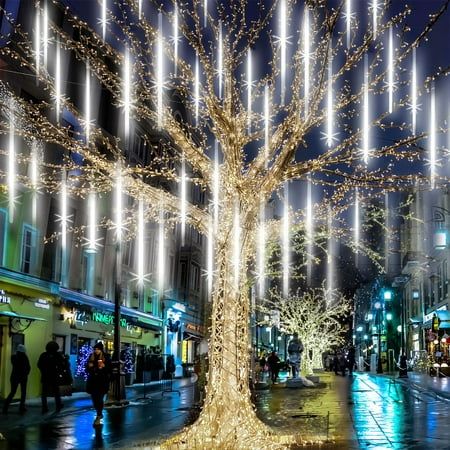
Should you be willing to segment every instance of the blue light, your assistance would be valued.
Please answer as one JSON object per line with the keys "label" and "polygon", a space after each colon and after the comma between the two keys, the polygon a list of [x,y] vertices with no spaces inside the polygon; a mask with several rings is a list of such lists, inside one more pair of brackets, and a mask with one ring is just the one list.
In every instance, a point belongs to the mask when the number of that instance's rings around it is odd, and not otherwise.
{"label": "blue light", "polygon": [[392,291],[388,290],[386,290],[383,295],[384,299],[385,300],[387,301],[392,300]]}
{"label": "blue light", "polygon": [[437,250],[441,250],[446,249],[447,245],[447,234],[445,230],[436,230],[434,234],[434,248]]}

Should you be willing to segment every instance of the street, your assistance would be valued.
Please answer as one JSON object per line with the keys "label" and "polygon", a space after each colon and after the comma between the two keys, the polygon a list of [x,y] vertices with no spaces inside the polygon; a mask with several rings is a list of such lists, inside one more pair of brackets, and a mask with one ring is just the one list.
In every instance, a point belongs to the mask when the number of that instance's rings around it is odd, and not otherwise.
{"label": "street", "polygon": [[[258,416],[278,433],[288,434],[298,430],[306,440],[330,440],[320,448],[340,449],[363,449],[368,448],[389,449],[450,449],[450,430],[448,426],[450,416],[449,399],[436,394],[426,386],[422,389],[410,380],[396,380],[392,377],[358,373],[353,378],[324,373],[321,377],[321,385],[315,388],[289,389],[282,383],[276,384],[268,390],[256,391],[256,403]],[[93,414],[87,397],[66,401],[66,406],[59,415],[51,414],[42,419],[38,402],[33,403],[22,419],[13,407],[7,421],[4,415],[0,429],[6,440],[0,442],[0,450],[129,448],[136,444],[146,443],[150,446],[160,438],[174,433],[193,418],[189,407],[193,404],[194,386],[186,380],[177,380],[174,384],[174,389],[180,389],[180,395],[176,392],[161,394],[156,385],[150,394],[151,402],[137,400],[143,391],[137,387],[129,391],[130,405],[124,408],[107,408],[104,427],[94,430],[92,426]]]}

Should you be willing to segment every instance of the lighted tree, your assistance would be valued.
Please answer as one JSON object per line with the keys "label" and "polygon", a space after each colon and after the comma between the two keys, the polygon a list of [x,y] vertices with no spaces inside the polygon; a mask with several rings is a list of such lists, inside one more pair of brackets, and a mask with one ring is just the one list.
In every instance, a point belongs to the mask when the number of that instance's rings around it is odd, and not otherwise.
{"label": "lighted tree", "polygon": [[348,330],[348,324],[345,320],[351,310],[351,302],[340,294],[338,290],[328,290],[324,287],[309,290],[305,292],[299,292],[286,298],[277,291],[272,292],[270,298],[264,302],[263,311],[279,311],[280,319],[280,329],[289,334],[297,333],[304,346],[301,363],[301,371],[308,375],[313,373],[313,369],[323,368],[322,354],[333,347],[343,345],[346,338],[345,334]]}
{"label": "lighted tree", "polygon": [[[255,265],[261,297],[264,293],[264,262],[265,232],[263,206],[277,190],[287,203],[288,182],[294,190],[298,179],[326,187],[322,209],[338,215],[368,193],[396,191],[418,181],[435,187],[440,180],[436,167],[438,152],[434,138],[429,141],[430,176],[395,170],[398,160],[414,161],[423,151],[416,143],[427,135],[416,124],[419,91],[415,76],[405,80],[402,65],[412,64],[414,53],[446,10],[447,2],[429,20],[423,31],[410,31],[406,23],[410,8],[390,18],[388,1],[374,1],[368,11],[368,25],[359,26],[350,0],[330,9],[324,0],[301,2],[286,0],[275,1],[267,8],[265,2],[225,1],[213,6],[206,0],[164,3],[127,0],[114,2],[102,1],[98,29],[77,18],[68,8],[60,7],[66,28],[62,30],[47,18],[45,4],[37,1],[37,39],[12,22],[12,44],[1,49],[1,54],[37,78],[41,87],[49,91],[54,101],[37,105],[19,98],[2,84],[1,103],[4,118],[2,132],[21,137],[32,149],[16,156],[13,138],[6,153],[10,162],[17,160],[42,172],[15,175],[13,162],[2,174],[6,179],[10,208],[13,213],[17,180],[32,191],[61,192],[62,188],[94,204],[93,193],[106,194],[116,188],[139,202],[139,213],[104,219],[101,225],[140,236],[140,222],[165,218],[194,226],[214,244],[214,264],[207,269],[212,298],[212,309],[207,398],[198,421],[165,444],[177,448],[232,448],[277,447],[302,438],[277,436],[256,418],[249,392],[249,287],[254,281]],[[88,105],[77,107],[61,87],[57,52],[72,51],[88,68],[85,88],[88,99],[90,80],[95,78],[124,112],[123,133],[126,139],[112,138],[96,125]],[[124,158],[132,119],[152,123],[169,143],[166,153],[149,167],[130,166]],[[71,159],[62,164],[44,161],[35,143],[59,145],[69,153],[83,155],[82,168]],[[185,193],[187,183],[196,183],[212,194],[213,204],[206,210],[186,203]],[[190,114],[189,124],[173,116],[166,97],[176,91]],[[82,131],[71,135],[57,120],[64,109],[79,120]],[[282,228],[284,252],[289,248],[289,221],[311,217],[311,211],[303,215],[288,214],[287,207]],[[391,144],[378,147],[370,133],[377,128],[396,134]],[[181,199],[155,182],[164,179],[180,183]],[[68,226],[57,237],[63,239],[68,231],[80,236],[96,227],[92,225],[78,229]],[[383,94],[389,106],[380,111],[370,103],[375,94]],[[401,109],[412,119],[411,127],[402,119],[397,124],[389,113]],[[177,149],[180,172],[169,164],[174,155],[172,148]],[[285,258],[283,282],[288,289],[289,261]],[[47,69],[47,56],[48,52],[56,55],[54,67]],[[324,143],[313,137],[323,128]],[[383,40],[397,41],[384,49]],[[195,175],[187,180],[186,165]],[[311,227],[306,223],[307,237],[311,241]],[[95,236],[87,238],[95,249]],[[72,26],[78,37],[65,30]],[[171,39],[164,27],[173,28]],[[60,222],[67,225],[67,217],[63,215]],[[256,55],[263,64],[255,65]],[[380,61],[385,53],[387,64]]]}

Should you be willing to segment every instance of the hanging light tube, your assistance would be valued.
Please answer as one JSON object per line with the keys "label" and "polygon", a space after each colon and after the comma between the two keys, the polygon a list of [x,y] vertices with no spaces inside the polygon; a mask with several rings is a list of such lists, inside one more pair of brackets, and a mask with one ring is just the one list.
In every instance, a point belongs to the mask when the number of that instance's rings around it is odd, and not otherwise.
{"label": "hanging light tube", "polygon": [[91,98],[90,75],[90,68],[88,62],[86,66],[85,85],[85,133],[86,143],[88,146],[90,139],[90,135],[91,113]]}
{"label": "hanging light tube", "polygon": [[88,205],[88,240],[87,253],[96,253],[97,238],[96,237],[97,226],[96,219],[97,215],[96,208],[96,195],[94,191],[89,194]]}
{"label": "hanging light tube", "polygon": [[265,276],[266,254],[266,244],[265,203],[262,198],[260,201],[259,223],[258,234],[258,259],[257,263],[258,267],[258,280],[259,296],[261,299],[264,298],[265,292]]}
{"label": "hanging light tube", "polygon": [[200,89],[199,68],[199,59],[198,54],[196,54],[195,65],[195,76],[194,85],[195,83],[194,90],[194,94],[195,116],[195,120],[196,126],[198,126],[199,118],[199,113],[200,93]]}
{"label": "hanging light tube", "polygon": [[157,50],[157,69],[156,67],[157,75],[156,79],[157,93],[157,121],[158,129],[161,129],[163,125],[163,104],[164,70],[163,47],[162,13],[158,13],[158,27]]}
{"label": "hanging light tube", "polygon": [[367,55],[365,56],[364,76],[363,111],[363,159],[366,166],[369,160],[370,152],[370,139],[369,106],[369,91],[368,70]]}
{"label": "hanging light tube", "polygon": [[142,198],[140,198],[138,204],[138,219],[137,242],[137,278],[138,284],[142,287],[144,283],[145,273],[144,255],[145,253],[145,232],[144,209],[144,203]]}
{"label": "hanging light tube", "polygon": [[287,24],[288,20],[287,13],[286,4],[285,0],[281,0],[279,21],[280,27],[280,40],[279,38],[280,46],[280,64],[281,86],[281,105],[283,106],[285,102],[286,80],[286,64],[287,42]]}
{"label": "hanging light tube", "polygon": [[223,22],[219,21],[219,31],[218,52],[217,58],[218,60],[218,73],[219,81],[218,79],[219,87],[219,99],[223,98],[222,97],[223,83],[223,40],[222,23]]}
{"label": "hanging light tube", "polygon": [[14,220],[15,207],[16,185],[16,160],[15,137],[14,108],[14,101],[11,97],[10,101],[9,122],[8,157],[8,190],[9,220],[11,224]]}
{"label": "hanging light tube", "polygon": [[309,9],[307,5],[305,5],[304,16],[303,41],[304,72],[304,103],[305,117],[307,117],[309,113],[309,107],[310,85],[310,22]]}
{"label": "hanging light tube", "polygon": [[127,48],[125,52],[124,65],[124,72],[123,89],[124,97],[123,102],[124,100],[125,128],[125,136],[128,138],[130,130],[130,125],[131,99],[131,68],[129,51]]}
{"label": "hanging light tube", "polygon": [[389,37],[388,60],[388,84],[389,106],[389,113],[393,113],[394,95],[394,52],[393,35],[393,31],[391,26],[389,32]]}
{"label": "hanging light tube", "polygon": [[161,207],[159,215],[158,236],[158,287],[161,297],[164,293],[165,279],[165,254],[164,256],[165,250],[165,235],[164,230],[165,224],[164,211],[162,207]]}
{"label": "hanging light tube", "polygon": [[289,294],[290,263],[290,236],[289,203],[289,187],[286,181],[284,185],[284,210],[282,226],[282,259],[283,281],[283,295],[286,299]]}
{"label": "hanging light tube", "polygon": [[36,4],[35,27],[34,40],[35,50],[34,48],[35,54],[35,65],[36,75],[38,79],[40,72],[40,67],[41,45],[41,21],[39,4]]}
{"label": "hanging light tube", "polygon": [[252,53],[249,47],[247,55],[247,124],[248,132],[250,135],[251,129],[252,104]]}
{"label": "hanging light tube", "polygon": [[175,77],[177,76],[178,66],[178,53],[179,31],[179,24],[178,9],[178,5],[175,1],[174,13],[173,24],[173,31],[174,53],[174,65]]}
{"label": "hanging light tube", "polygon": [[180,203],[181,237],[181,245],[184,246],[185,244],[186,222],[187,214],[187,190],[186,171],[186,167],[185,156],[183,152],[181,163],[181,178],[180,180],[181,184],[180,189]]}
{"label": "hanging light tube", "polygon": [[435,93],[435,88],[434,83],[431,89],[430,116],[430,127],[429,136],[430,142],[429,146],[430,178],[430,183],[431,189],[435,189],[436,171],[437,160],[436,125],[436,116]]}

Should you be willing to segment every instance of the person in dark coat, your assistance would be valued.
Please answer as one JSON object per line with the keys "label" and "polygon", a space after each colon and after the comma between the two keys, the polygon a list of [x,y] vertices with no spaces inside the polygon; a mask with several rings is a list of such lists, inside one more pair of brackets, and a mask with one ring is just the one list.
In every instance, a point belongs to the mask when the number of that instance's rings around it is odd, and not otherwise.
{"label": "person in dark coat", "polygon": [[102,424],[104,403],[104,396],[108,393],[111,374],[111,360],[104,350],[103,342],[97,342],[94,346],[93,351],[88,360],[86,369],[88,374],[86,390],[91,396],[94,407],[96,411],[96,417],[94,421],[94,426],[100,425]]}
{"label": "person in dark coat", "polygon": [[355,364],[355,347],[351,346],[349,349],[347,357],[348,367],[349,371],[349,375],[352,377]]}
{"label": "person in dark coat", "polygon": [[275,351],[272,351],[267,360],[268,365],[270,370],[272,383],[275,383],[278,377],[279,372],[280,368],[280,359]]}
{"label": "person in dark coat", "polygon": [[38,367],[41,372],[42,393],[41,397],[42,405],[42,413],[44,414],[49,411],[48,406],[47,397],[55,397],[56,412],[59,412],[63,406],[61,399],[60,388],[61,382],[66,364],[64,357],[59,351],[59,347],[58,343],[54,341],[49,341],[46,346],[46,351],[40,355],[38,362]]}
{"label": "person in dark coat", "polygon": [[6,399],[3,408],[3,413],[7,414],[9,406],[17,391],[19,385],[20,385],[21,391],[20,405],[19,409],[21,413],[26,412],[25,402],[26,398],[26,392],[28,377],[30,370],[30,365],[29,360],[26,354],[26,350],[25,345],[19,344],[15,354],[11,356],[12,370],[10,378],[11,389],[10,393]]}

